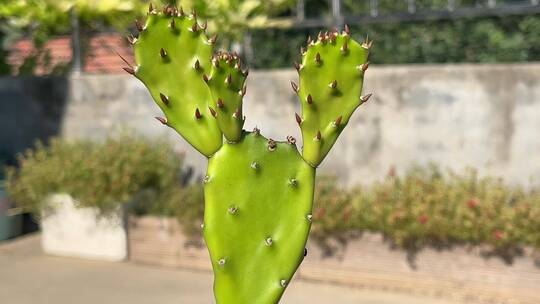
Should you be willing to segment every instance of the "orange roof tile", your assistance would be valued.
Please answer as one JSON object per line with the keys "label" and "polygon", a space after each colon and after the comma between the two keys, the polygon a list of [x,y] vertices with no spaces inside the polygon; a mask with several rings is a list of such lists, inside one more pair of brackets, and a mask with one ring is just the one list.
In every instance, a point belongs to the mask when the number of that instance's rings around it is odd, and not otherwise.
{"label": "orange roof tile", "polygon": [[[133,53],[132,49],[126,39],[116,33],[101,33],[91,36],[88,42],[88,48],[84,59],[83,72],[88,73],[103,73],[108,74],[123,73],[122,67],[127,66],[117,54],[119,54],[129,62],[134,62]],[[49,40],[43,47],[51,56],[48,61],[42,52],[38,57],[38,65],[35,70],[35,75],[45,75],[50,74],[55,66],[60,65],[68,65],[72,59],[71,38],[68,36],[54,38]],[[21,66],[29,57],[38,55],[37,50],[30,39],[23,39],[14,43],[10,48],[10,52],[7,61],[13,67],[12,74],[17,75]]]}

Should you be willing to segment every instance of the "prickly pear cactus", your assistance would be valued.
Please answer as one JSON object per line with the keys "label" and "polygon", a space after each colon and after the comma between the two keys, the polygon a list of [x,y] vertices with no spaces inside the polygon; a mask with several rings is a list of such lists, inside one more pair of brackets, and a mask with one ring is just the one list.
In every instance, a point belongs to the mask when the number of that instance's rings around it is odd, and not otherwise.
{"label": "prickly pear cactus", "polygon": [[209,38],[205,33],[206,25],[198,23],[196,13],[186,14],[180,9],[169,6],[158,12],[151,5],[146,23],[136,23],[140,36],[128,38],[135,48],[136,65],[124,69],[144,83],[166,116],[157,118],[161,123],[174,129],[199,151],[209,159],[205,185],[205,210],[203,230],[215,275],[214,292],[217,304],[277,304],[303,258],[312,220],[311,212],[316,168],[326,156],[358,106],[367,101],[370,95],[361,96],[363,78],[368,66],[367,58],[371,42],[358,43],[351,38],[347,26],[343,32],[322,33],[314,40],[308,39],[307,49],[302,49],[302,62],[295,64],[300,76],[300,84],[291,83],[302,104],[302,115],[296,114],[296,119],[302,130],[303,144],[302,155],[297,148],[295,139],[289,136],[286,141],[280,142],[265,138],[258,129],[248,132],[243,130],[244,118],[241,106],[246,90],[245,82],[247,75],[237,55],[214,51],[215,38]]}

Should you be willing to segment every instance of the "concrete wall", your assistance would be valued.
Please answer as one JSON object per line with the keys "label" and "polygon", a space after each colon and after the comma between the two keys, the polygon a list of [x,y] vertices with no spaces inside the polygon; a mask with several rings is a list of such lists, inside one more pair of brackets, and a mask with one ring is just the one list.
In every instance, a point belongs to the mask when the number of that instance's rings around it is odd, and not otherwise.
{"label": "concrete wall", "polygon": [[[461,171],[467,166],[479,168],[481,173],[505,177],[512,182],[527,184],[540,184],[540,63],[500,65],[430,65],[374,66],[369,69],[364,92],[376,93],[369,103],[361,107],[355,115],[322,166],[323,170],[338,173],[344,183],[366,182],[381,177],[394,165],[400,171],[414,163],[425,164],[431,162]],[[115,130],[126,126],[148,136],[168,136],[177,143],[178,148],[187,152],[188,161],[203,173],[206,162],[170,130],[155,122],[152,116],[161,115],[143,85],[128,75],[86,75],[70,79],[60,132],[67,138],[102,138]],[[246,128],[251,130],[256,124],[266,136],[282,141],[289,134],[301,138],[294,116],[299,107],[288,82],[297,78],[293,70],[251,72],[245,104]],[[1,106],[14,100],[10,96],[17,94],[21,107],[35,107],[38,100],[20,95],[26,88],[19,86],[9,94],[1,90],[20,81],[11,79],[1,79],[0,83],[0,115],[1,145],[12,144],[5,137],[5,119],[11,119],[13,108]]]}

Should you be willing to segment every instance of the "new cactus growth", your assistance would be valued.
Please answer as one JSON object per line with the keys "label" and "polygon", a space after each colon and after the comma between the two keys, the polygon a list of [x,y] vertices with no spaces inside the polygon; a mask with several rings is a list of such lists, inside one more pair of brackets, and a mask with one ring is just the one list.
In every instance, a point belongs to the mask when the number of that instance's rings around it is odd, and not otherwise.
{"label": "new cactus growth", "polygon": [[320,34],[314,42],[309,39],[307,49],[302,51],[302,62],[295,65],[299,73],[300,84],[291,83],[302,104],[302,115],[296,114],[296,119],[302,131],[303,141],[302,155],[297,148],[295,139],[289,136],[285,142],[279,142],[265,138],[258,129],[248,132],[243,130],[244,118],[242,110],[243,97],[246,93],[245,81],[248,74],[237,55],[224,52],[214,52],[215,38],[209,38],[194,12],[187,15],[180,9],[167,5],[160,13],[151,7],[145,24],[137,23],[139,37],[130,40],[134,46],[137,65],[125,69],[145,84],[157,104],[166,115],[158,121],[174,129],[209,160],[207,174],[204,179],[205,209],[203,229],[215,275],[214,292],[217,304],[277,303],[303,259],[312,219],[311,215],[316,167],[321,163],[348,122],[355,109],[370,97],[361,95],[363,78],[368,65],[367,59],[371,42],[358,43],[351,38],[347,26],[341,34],[336,31]]}

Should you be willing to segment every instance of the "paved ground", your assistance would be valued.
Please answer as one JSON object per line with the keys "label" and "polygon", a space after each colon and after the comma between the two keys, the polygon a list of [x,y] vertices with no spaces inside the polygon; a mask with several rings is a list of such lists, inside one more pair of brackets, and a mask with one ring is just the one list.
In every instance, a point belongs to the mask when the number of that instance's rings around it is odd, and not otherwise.
{"label": "paved ground", "polygon": [[[196,272],[139,265],[131,263],[112,263],[46,256],[40,253],[39,244],[39,236],[32,236],[5,244],[0,244],[0,302],[22,304],[110,304],[148,304],[152,303],[167,304],[213,304],[213,298],[211,292],[212,274],[204,272]],[[446,300],[415,297],[401,294],[394,294],[300,281],[295,281],[288,289],[282,303],[287,304],[303,303],[318,304],[328,303],[351,304],[457,304]]]}

